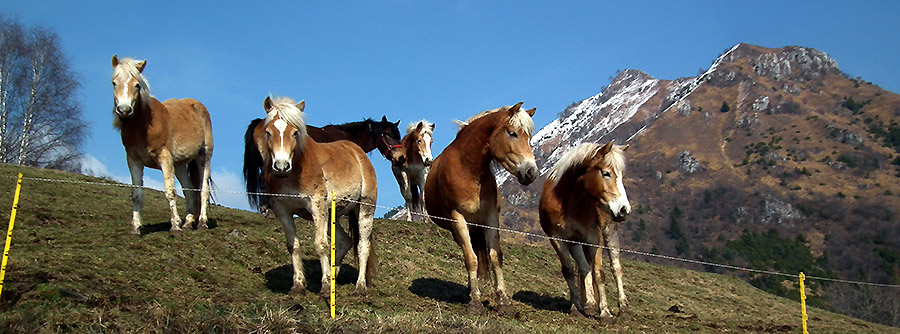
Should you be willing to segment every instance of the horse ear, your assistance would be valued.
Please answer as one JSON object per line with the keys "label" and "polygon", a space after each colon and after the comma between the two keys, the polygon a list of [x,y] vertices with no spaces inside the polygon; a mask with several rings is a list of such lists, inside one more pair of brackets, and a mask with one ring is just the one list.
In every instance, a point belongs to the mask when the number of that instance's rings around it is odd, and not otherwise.
{"label": "horse ear", "polygon": [[389,123],[389,121],[385,118],[387,117],[383,115],[382,118],[381,122],[384,123]]}
{"label": "horse ear", "polygon": [[270,96],[267,96],[265,100],[264,101],[264,109],[266,112],[267,114],[273,107],[273,101],[272,101]]}
{"label": "horse ear", "polygon": [[601,147],[598,151],[597,157],[601,157],[604,156],[609,153],[612,149],[614,140],[606,144]]}
{"label": "horse ear", "polygon": [[399,120],[393,124],[396,126],[400,126],[399,125],[401,121]]}
{"label": "horse ear", "polygon": [[621,147],[621,149],[623,152],[628,150],[630,146],[631,145],[625,145]]}
{"label": "horse ear", "polygon": [[432,131],[435,129],[435,124],[431,124],[430,127]]}
{"label": "horse ear", "polygon": [[142,73],[146,65],[147,61],[146,60],[142,60],[135,63],[136,67],[140,73]]}
{"label": "horse ear", "polygon": [[303,112],[305,108],[305,100],[301,100],[296,106],[301,112]]}
{"label": "horse ear", "polygon": [[531,108],[533,109],[526,110],[526,113],[530,114],[529,115],[529,116],[533,116],[535,114],[536,108]]}
{"label": "horse ear", "polygon": [[118,55],[113,55],[112,60],[112,65],[114,69],[119,63],[119,60],[117,56]]}
{"label": "horse ear", "polygon": [[417,132],[421,131],[424,125],[424,122],[420,122],[422,121],[418,122],[414,132],[419,133]]}
{"label": "horse ear", "polygon": [[510,107],[508,111],[510,115],[512,115],[518,112],[523,104],[523,102],[520,102],[515,105],[511,107]]}

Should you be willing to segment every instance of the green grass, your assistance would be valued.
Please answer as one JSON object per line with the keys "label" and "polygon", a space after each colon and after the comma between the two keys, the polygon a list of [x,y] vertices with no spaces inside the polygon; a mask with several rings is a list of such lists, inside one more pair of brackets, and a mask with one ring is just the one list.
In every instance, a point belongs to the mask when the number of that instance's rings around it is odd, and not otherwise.
{"label": "green grass", "polygon": [[[0,331],[8,333],[248,333],[335,332],[567,333],[594,332],[647,333],[800,332],[799,303],[763,292],[735,278],[630,260],[624,262],[626,288],[631,304],[631,314],[606,327],[593,319],[573,319],[568,316],[567,289],[552,249],[504,244],[506,284],[513,297],[516,316],[505,317],[492,310],[481,316],[470,316],[464,310],[467,297],[461,253],[446,230],[425,224],[376,220],[376,235],[381,266],[367,297],[351,297],[356,270],[345,264],[338,279],[336,320],[329,318],[327,303],[317,297],[319,271],[310,238],[312,226],[300,222],[305,272],[313,283],[305,297],[286,296],[290,283],[290,270],[280,224],[249,212],[214,206],[209,214],[218,227],[172,239],[167,234],[168,215],[161,193],[147,190],[144,218],[150,232],[140,238],[127,235],[131,217],[130,192],[128,188],[24,181],[6,278],[0,298]],[[809,308],[811,333],[880,333],[900,331],[816,309]],[[95,179],[60,172],[0,165],[0,205],[11,207],[16,172],[24,171],[27,177],[99,181]],[[668,311],[677,304],[682,313]],[[615,296],[615,289],[609,285],[608,294]],[[8,210],[0,219],[8,220]]]}

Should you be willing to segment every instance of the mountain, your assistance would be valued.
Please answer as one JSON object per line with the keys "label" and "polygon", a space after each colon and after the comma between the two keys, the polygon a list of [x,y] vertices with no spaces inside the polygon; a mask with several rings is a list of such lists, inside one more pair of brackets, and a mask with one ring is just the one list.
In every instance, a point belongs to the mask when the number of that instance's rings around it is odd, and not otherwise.
{"label": "mountain", "polygon": [[[900,95],[841,72],[835,59],[816,49],[792,46],[774,49],[741,43],[723,52],[702,75],[662,81],[633,68],[619,73],[601,93],[571,105],[531,138],[535,156],[543,177],[564,152],[582,142],[609,142],[630,144],[625,184],[635,212],[621,226],[625,248],[695,259],[795,273],[802,271],[840,278],[894,284],[899,283],[900,245],[900,181]],[[506,176],[500,176],[504,225],[541,234],[536,211],[543,178],[525,188]],[[785,294],[792,288],[773,278],[746,276],[754,285],[771,292]],[[813,286],[828,304],[840,299],[833,291],[847,286]],[[545,242],[541,240],[523,240],[518,235],[506,238],[530,242]],[[899,320],[881,321],[899,325]]]}

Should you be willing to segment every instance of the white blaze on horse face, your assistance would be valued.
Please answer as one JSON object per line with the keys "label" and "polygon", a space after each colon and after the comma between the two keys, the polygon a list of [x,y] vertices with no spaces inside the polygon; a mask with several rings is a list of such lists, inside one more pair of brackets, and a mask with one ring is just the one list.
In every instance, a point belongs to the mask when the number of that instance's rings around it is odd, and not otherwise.
{"label": "white blaze on horse face", "polygon": [[623,176],[616,174],[616,182],[617,192],[618,196],[610,200],[608,204],[611,212],[617,216],[623,213],[626,215],[630,213],[631,209],[627,196],[623,182]]}
{"label": "white blaze on horse face", "polygon": [[289,171],[292,158],[292,150],[286,150],[284,146],[287,134],[286,130],[288,123],[281,119],[276,119],[273,123],[278,132],[275,136],[279,137],[279,145],[277,148],[273,148],[273,167],[280,166],[287,166],[287,169],[281,171]]}
{"label": "white blaze on horse face", "polygon": [[423,140],[425,145],[424,149],[421,153],[422,155],[423,161],[432,161],[433,159],[432,153],[431,150],[431,145],[433,140],[431,135],[429,133],[425,132],[424,133],[421,140]]}

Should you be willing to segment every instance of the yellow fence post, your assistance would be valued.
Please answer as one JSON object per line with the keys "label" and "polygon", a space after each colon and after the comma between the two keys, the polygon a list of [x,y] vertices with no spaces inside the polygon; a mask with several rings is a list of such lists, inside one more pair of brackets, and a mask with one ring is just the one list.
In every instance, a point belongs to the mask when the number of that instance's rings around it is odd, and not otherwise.
{"label": "yellow fence post", "polygon": [[335,317],[335,271],[335,237],[336,221],[335,217],[336,205],[336,192],[332,190],[331,203],[331,264],[330,287],[330,310],[331,318],[334,319]]}
{"label": "yellow fence post", "polygon": [[807,325],[807,319],[808,321],[805,303],[806,298],[805,293],[805,289],[804,284],[805,276],[801,271],[799,275],[800,289],[801,312],[802,314],[802,334],[808,334]]}
{"label": "yellow fence post", "polygon": [[23,174],[19,172],[14,198],[6,240],[3,253],[2,264],[0,264],[0,293],[2,293],[3,284],[8,260],[8,256],[10,248],[13,229],[18,206],[19,197],[20,193],[23,176]]}

